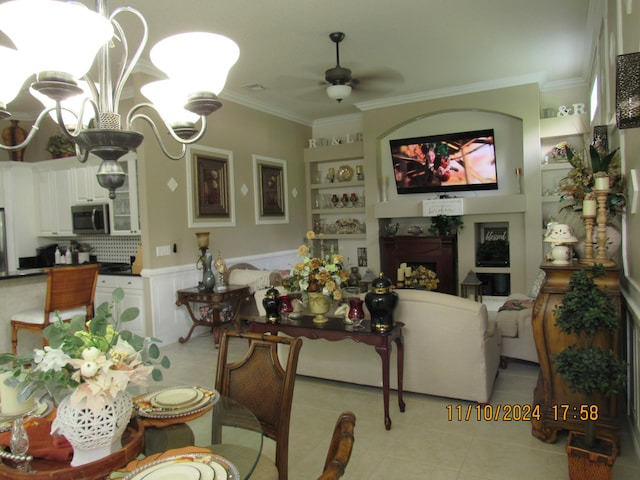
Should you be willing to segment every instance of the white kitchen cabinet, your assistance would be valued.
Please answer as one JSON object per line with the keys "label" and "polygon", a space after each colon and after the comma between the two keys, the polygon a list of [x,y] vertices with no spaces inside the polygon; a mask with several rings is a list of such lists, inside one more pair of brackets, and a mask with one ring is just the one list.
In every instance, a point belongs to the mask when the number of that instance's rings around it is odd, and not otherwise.
{"label": "white kitchen cabinet", "polygon": [[130,155],[119,161],[127,175],[124,185],[120,188],[116,190],[116,198],[111,201],[110,216],[111,235],[140,235],[140,227],[138,205],[137,165],[135,156]]}
{"label": "white kitchen cabinet", "polygon": [[113,290],[118,287],[123,289],[124,293],[124,298],[121,307],[122,311],[131,307],[137,307],[140,312],[136,319],[122,325],[121,329],[128,330],[140,336],[146,337],[143,278],[135,276],[105,275],[99,275],[94,300],[94,307],[96,308],[104,302],[111,302]]}
{"label": "white kitchen cabinet", "polygon": [[108,190],[100,186],[96,176],[99,166],[99,161],[98,164],[85,165],[71,169],[70,173],[72,182],[73,205],[90,204],[100,204],[109,202]]}
{"label": "white kitchen cabinet", "polygon": [[36,207],[34,191],[33,169],[28,163],[20,162],[0,162],[0,206],[5,209],[6,249],[8,271],[15,271],[19,266],[19,257],[33,257],[38,246],[36,234]]}
{"label": "white kitchen cabinet", "polygon": [[47,237],[56,236],[74,236],[72,226],[71,207],[72,203],[70,170],[62,168],[58,169],[37,169],[35,173],[35,180],[37,203],[37,227],[38,235]]}

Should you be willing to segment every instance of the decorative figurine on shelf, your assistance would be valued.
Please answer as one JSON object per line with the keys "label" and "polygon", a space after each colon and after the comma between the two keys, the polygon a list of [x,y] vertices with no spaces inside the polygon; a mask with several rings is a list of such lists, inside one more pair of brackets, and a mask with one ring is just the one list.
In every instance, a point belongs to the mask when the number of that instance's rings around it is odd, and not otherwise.
{"label": "decorative figurine on shelf", "polygon": [[218,284],[214,289],[219,292],[226,291],[227,287],[224,281],[224,275],[227,270],[226,262],[221,255],[220,250],[219,250],[215,261],[214,266],[219,275],[218,278]]}
{"label": "decorative figurine on shelf", "polygon": [[262,301],[264,308],[266,312],[266,319],[267,323],[279,323],[281,316],[280,317],[281,300],[279,295],[279,291],[272,285],[267,291]]}

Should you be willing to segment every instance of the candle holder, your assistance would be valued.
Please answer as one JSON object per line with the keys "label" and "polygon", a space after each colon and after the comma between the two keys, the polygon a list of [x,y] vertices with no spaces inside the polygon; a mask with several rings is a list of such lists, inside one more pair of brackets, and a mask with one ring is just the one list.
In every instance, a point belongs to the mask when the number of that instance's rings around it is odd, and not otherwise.
{"label": "candle holder", "polygon": [[598,207],[596,220],[597,222],[597,254],[593,263],[601,264],[606,267],[615,266],[615,262],[608,259],[606,255],[606,248],[607,236],[606,232],[607,216],[606,200],[609,189],[603,190],[594,190]]}
{"label": "candle holder", "polygon": [[590,265],[594,265],[594,260],[593,253],[594,255],[593,240],[593,232],[594,222],[595,216],[590,216],[582,215],[585,223],[585,231],[586,235],[585,240],[584,257],[580,261],[581,264]]}

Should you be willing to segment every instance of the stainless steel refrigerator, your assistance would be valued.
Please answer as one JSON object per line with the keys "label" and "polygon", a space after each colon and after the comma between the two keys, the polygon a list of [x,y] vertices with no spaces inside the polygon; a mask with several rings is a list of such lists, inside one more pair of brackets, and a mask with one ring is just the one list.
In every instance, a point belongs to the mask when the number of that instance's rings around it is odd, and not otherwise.
{"label": "stainless steel refrigerator", "polygon": [[0,208],[0,275],[6,275],[8,272],[7,250],[6,245],[6,232],[5,213],[4,208]]}

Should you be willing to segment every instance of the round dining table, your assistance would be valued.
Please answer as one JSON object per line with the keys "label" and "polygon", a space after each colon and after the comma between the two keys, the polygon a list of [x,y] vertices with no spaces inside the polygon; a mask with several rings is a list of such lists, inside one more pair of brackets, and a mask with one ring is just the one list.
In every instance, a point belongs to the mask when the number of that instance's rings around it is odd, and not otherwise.
{"label": "round dining table", "polygon": [[[217,394],[218,396],[211,408],[195,418],[186,415],[183,424],[180,417],[171,418],[168,426],[156,426],[155,419],[147,419],[139,417],[145,426],[145,455],[159,453],[148,448],[165,444],[170,448],[180,448],[191,444],[195,446],[208,448],[214,453],[225,458],[237,468],[240,475],[241,480],[249,479],[254,470],[262,451],[263,441],[263,434],[261,424],[251,410],[228,397]],[[170,426],[170,432],[166,431]]]}
{"label": "round dining table", "polygon": [[[143,415],[138,408],[123,436],[121,449],[102,459],[77,467],[70,467],[70,461],[34,458],[24,470],[24,462],[0,461],[0,480],[73,480],[79,478],[86,480],[120,479],[132,474],[133,470],[157,459],[159,455],[171,456],[173,452],[188,453],[190,449],[202,455],[207,449],[234,466],[238,473],[237,480],[247,480],[251,477],[262,451],[263,434],[260,422],[249,409],[231,399],[216,393],[212,404],[195,412],[188,412],[183,415],[157,415],[152,417]],[[129,389],[135,400],[163,389],[149,386],[141,390],[137,388]],[[236,480],[235,474],[228,480]]]}

